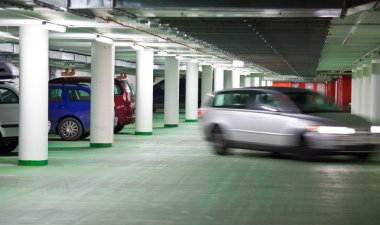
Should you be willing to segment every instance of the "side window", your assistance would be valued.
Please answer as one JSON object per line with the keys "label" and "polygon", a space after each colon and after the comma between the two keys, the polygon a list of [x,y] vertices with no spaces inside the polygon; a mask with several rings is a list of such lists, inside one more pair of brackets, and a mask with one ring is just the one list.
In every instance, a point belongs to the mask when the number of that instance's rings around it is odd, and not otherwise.
{"label": "side window", "polygon": [[213,106],[216,107],[235,108],[245,108],[246,105],[249,98],[249,93],[245,92],[229,92],[225,93],[221,93],[215,96],[214,99]]}
{"label": "side window", "polygon": [[285,94],[277,93],[260,93],[255,96],[255,104],[253,105],[253,109],[257,110],[272,111],[290,111],[294,110],[294,107],[289,98]]}
{"label": "side window", "polygon": [[114,95],[122,95],[122,91],[120,87],[116,85],[114,85]]}
{"label": "side window", "polygon": [[62,89],[58,88],[53,88],[49,89],[49,101],[53,101],[55,102],[59,101],[63,101],[62,93]]}
{"label": "side window", "polygon": [[15,104],[19,102],[19,99],[16,93],[15,94],[12,90],[5,88],[0,88],[0,104]]}
{"label": "side window", "polygon": [[68,95],[69,101],[90,101],[90,93],[87,92],[83,90],[77,89],[68,89]]}

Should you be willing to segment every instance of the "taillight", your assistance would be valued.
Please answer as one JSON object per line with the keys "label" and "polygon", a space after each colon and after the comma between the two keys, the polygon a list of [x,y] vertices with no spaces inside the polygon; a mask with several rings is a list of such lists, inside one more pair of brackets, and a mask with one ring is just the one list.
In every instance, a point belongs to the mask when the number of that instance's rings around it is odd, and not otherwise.
{"label": "taillight", "polygon": [[201,116],[205,114],[206,113],[206,109],[202,108],[199,108],[198,111],[198,115]]}

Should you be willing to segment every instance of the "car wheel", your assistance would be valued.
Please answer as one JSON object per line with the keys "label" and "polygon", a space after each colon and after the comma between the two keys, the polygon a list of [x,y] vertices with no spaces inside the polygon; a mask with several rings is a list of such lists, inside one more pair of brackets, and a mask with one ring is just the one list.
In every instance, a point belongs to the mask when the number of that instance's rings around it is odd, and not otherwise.
{"label": "car wheel", "polygon": [[372,154],[369,152],[361,152],[363,153],[358,153],[355,155],[358,159],[363,160],[365,160],[369,158]]}
{"label": "car wheel", "polygon": [[213,131],[212,136],[212,142],[214,153],[215,153],[219,155],[226,155],[228,151],[228,149],[226,146],[223,134],[220,128],[216,127]]}
{"label": "car wheel", "polygon": [[316,156],[315,151],[314,149],[310,148],[304,136],[301,136],[299,145],[297,153],[301,160],[305,160],[307,161],[314,160]]}
{"label": "car wheel", "polygon": [[10,152],[17,148],[18,144],[18,140],[14,141],[4,141],[1,136],[0,134],[0,153],[5,154]]}
{"label": "car wheel", "polygon": [[81,138],[83,134],[83,129],[82,125],[77,119],[70,117],[63,119],[59,124],[58,129],[58,133],[63,140],[72,141],[73,141],[77,140]]}
{"label": "car wheel", "polygon": [[124,127],[124,125],[116,125],[114,128],[114,133],[117,133],[121,131]]}

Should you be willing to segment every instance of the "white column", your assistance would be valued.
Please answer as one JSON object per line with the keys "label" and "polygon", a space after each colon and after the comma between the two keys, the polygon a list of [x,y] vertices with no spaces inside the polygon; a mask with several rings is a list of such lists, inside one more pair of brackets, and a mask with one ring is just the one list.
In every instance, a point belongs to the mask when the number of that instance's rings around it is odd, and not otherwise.
{"label": "white column", "polygon": [[357,70],[355,69],[352,70],[351,91],[351,114],[356,114],[357,112],[356,110],[357,106],[355,101],[356,99],[355,95],[357,95],[356,85],[357,79]]}
{"label": "white column", "polygon": [[245,78],[245,82],[244,87],[251,87],[251,77],[249,76],[245,76],[244,80]]}
{"label": "white column", "polygon": [[214,71],[214,92],[219,91],[224,89],[224,69],[221,67],[216,67]]}
{"label": "white column", "polygon": [[376,123],[380,122],[380,97],[379,99],[380,93],[380,58],[373,58],[372,61],[371,90],[371,116],[371,120]]}
{"label": "white column", "polygon": [[232,73],[232,88],[239,88],[240,86],[240,71],[236,70],[233,70]]}
{"label": "white column", "polygon": [[202,104],[205,100],[207,95],[212,93],[213,89],[212,90],[213,82],[213,69],[211,65],[203,65],[202,68],[202,73],[201,92],[201,98]]}
{"label": "white column", "polygon": [[232,88],[232,71],[230,70],[225,70],[224,73],[224,89],[227,89]]}
{"label": "white column", "polygon": [[149,50],[140,50],[136,52],[137,59],[136,57],[137,70],[136,68],[137,75],[136,78],[136,115],[135,122],[136,126],[135,135],[152,135],[153,127],[153,70],[154,62],[153,51]]}
{"label": "white column", "polygon": [[245,76],[243,75],[239,75],[240,80],[239,85],[239,87],[245,87]]}
{"label": "white column", "polygon": [[91,47],[91,109],[90,132],[90,147],[111,147],[113,142],[114,116],[114,65],[115,49],[114,45],[95,41],[93,41]]}
{"label": "white column", "polygon": [[165,59],[165,83],[164,106],[164,127],[179,127],[179,60],[172,56],[167,56]]}
{"label": "white column", "polygon": [[362,101],[363,103],[362,114],[365,118],[370,119],[371,115],[370,103],[371,101],[371,79],[372,69],[372,65],[371,61],[368,61],[363,64],[363,73],[362,88],[363,86],[362,93]]}
{"label": "white column", "polygon": [[20,88],[19,111],[19,165],[38,166],[48,165],[48,93],[48,83],[49,73],[48,69],[49,51],[48,47],[49,43],[48,34],[48,30],[44,29],[40,26],[29,26],[20,27],[19,34],[20,39],[19,43],[20,55]]}
{"label": "white column", "polygon": [[260,86],[266,87],[267,86],[266,83],[266,79],[265,81],[262,77],[261,80],[261,85]]}
{"label": "white column", "polygon": [[198,63],[194,62],[189,62],[187,63],[186,74],[186,92],[185,113],[185,121],[188,122],[197,122],[198,120],[198,75],[199,67]]}
{"label": "white column", "polygon": [[267,84],[267,86],[271,86],[269,87],[273,86],[273,81],[269,81],[268,79]]}
{"label": "white column", "polygon": [[357,93],[355,101],[357,106],[356,109],[356,115],[361,115],[362,103],[362,83],[363,71],[363,67],[359,66],[358,68],[357,66],[357,80],[356,84],[357,88],[356,87]]}

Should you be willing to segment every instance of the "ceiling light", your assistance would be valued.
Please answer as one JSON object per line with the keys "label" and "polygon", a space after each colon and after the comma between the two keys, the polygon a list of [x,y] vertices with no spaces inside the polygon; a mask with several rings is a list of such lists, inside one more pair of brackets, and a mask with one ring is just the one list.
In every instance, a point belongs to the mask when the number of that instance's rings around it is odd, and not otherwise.
{"label": "ceiling light", "polygon": [[183,57],[179,55],[175,55],[177,56],[175,58],[179,60],[183,59]]}
{"label": "ceiling light", "polygon": [[244,62],[239,60],[233,60],[233,67],[244,67]]}
{"label": "ceiling light", "polygon": [[169,54],[165,51],[159,51],[158,54],[160,56],[166,56]]}
{"label": "ceiling light", "polygon": [[19,40],[19,38],[10,33],[6,32],[4,32],[0,31],[0,37],[5,38],[7,38]]}
{"label": "ceiling light", "polygon": [[47,21],[43,21],[42,23],[43,27],[49,30],[55,31],[58,32],[66,32],[66,28],[65,26],[49,23]]}
{"label": "ceiling light", "polygon": [[195,62],[199,62],[195,59],[191,59],[190,62],[197,63]]}
{"label": "ceiling light", "polygon": [[134,49],[137,51],[144,50],[144,47],[136,44],[133,44],[132,47]]}
{"label": "ceiling light", "polygon": [[96,41],[105,43],[110,44],[114,43],[113,42],[113,40],[109,38],[99,35],[97,35],[96,40]]}

